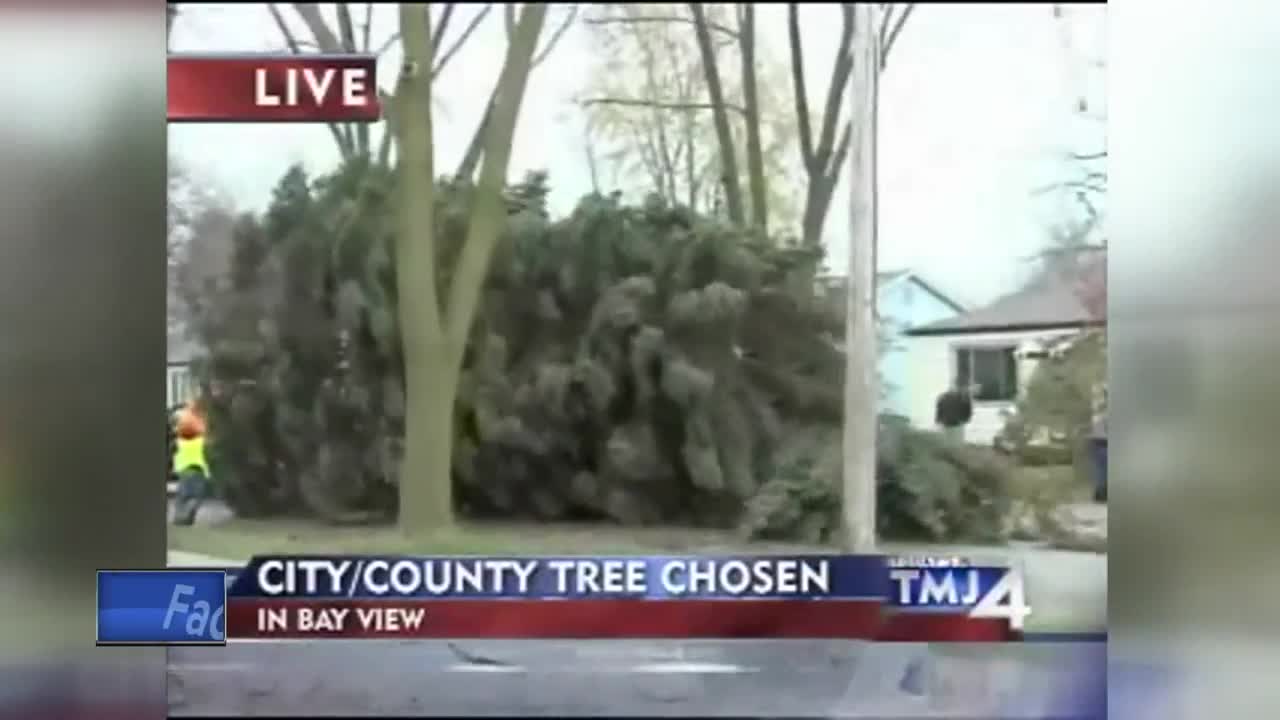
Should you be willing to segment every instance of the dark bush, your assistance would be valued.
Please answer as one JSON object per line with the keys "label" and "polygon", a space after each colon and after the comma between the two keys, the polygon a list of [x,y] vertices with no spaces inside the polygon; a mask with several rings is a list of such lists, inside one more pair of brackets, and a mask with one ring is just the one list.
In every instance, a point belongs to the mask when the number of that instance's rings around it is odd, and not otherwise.
{"label": "dark bush", "polygon": [[1071,464],[1077,460],[1091,427],[1093,387],[1106,381],[1106,345],[1105,332],[1090,330],[1061,340],[1056,352],[1039,362],[1028,382],[1027,388],[1002,430],[997,442],[1022,464],[1033,466]]}
{"label": "dark bush", "polygon": [[[508,224],[495,254],[481,309],[469,341],[455,409],[454,479],[461,512],[474,516],[742,527],[752,536],[831,540],[838,508],[843,357],[832,342],[843,331],[837,314],[809,283],[821,259],[816,252],[769,242],[656,200],[628,206],[615,197],[588,196],[565,219],[548,218],[546,177],[535,174],[508,189]],[[200,372],[215,390],[210,405],[211,455],[229,502],[240,515],[307,514],[338,523],[394,518],[402,443],[404,398],[392,249],[395,209],[389,174],[353,167],[317,180],[293,169],[281,180],[267,213],[238,223],[229,280],[206,305],[197,329],[210,353]],[[881,463],[882,523],[886,532],[942,538],[978,537],[998,504],[994,466],[979,454],[939,446],[930,434],[899,429]],[[456,254],[466,233],[469,187],[442,182],[436,192],[438,253]]]}
{"label": "dark bush", "polygon": [[[887,419],[881,423],[877,463],[877,529],[880,536],[895,539],[980,542],[1001,539],[1009,509],[1010,463],[992,449],[951,444],[937,433],[910,428],[902,422]],[[791,461],[750,501],[742,528],[747,536],[760,539],[798,539],[809,543],[838,537],[840,481],[839,463],[803,457]],[[825,446],[840,449],[838,431]]]}

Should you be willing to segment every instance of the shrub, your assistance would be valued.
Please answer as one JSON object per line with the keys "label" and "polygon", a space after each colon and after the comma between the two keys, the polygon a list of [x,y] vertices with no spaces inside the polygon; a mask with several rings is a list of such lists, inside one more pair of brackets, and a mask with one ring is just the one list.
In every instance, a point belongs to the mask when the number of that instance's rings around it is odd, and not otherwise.
{"label": "shrub", "polygon": [[1002,431],[998,442],[1005,447],[1021,462],[1028,465],[1071,464],[1077,457],[1091,426],[1092,414],[1092,391],[1095,385],[1106,380],[1106,341],[1104,332],[1090,330],[1069,339],[1061,352],[1042,360],[1036,367],[1021,398]]}
{"label": "shrub", "polygon": [[[983,542],[1001,538],[1010,507],[1009,490],[1012,466],[991,449],[953,445],[937,433],[910,428],[902,422],[887,419],[882,421],[878,445],[877,470],[877,531],[882,538]],[[827,461],[801,456],[780,467],[778,473],[749,503],[742,530],[749,537],[759,539],[790,539],[817,543],[835,538],[840,522],[840,467]],[[840,449],[838,432],[826,441],[826,447]]]}

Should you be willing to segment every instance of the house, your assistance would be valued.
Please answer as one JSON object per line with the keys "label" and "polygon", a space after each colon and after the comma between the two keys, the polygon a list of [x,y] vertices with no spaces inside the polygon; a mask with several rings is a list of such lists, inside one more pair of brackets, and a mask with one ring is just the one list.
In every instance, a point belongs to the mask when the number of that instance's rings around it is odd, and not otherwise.
{"label": "house", "polygon": [[965,429],[967,442],[990,445],[1001,430],[1039,361],[1088,328],[1102,324],[1086,306],[1075,277],[1055,276],[1003,297],[973,311],[906,330],[907,352],[906,415],[914,426],[933,427],[937,397],[952,386],[977,386],[972,419]]}
{"label": "house", "polygon": [[[913,271],[903,270],[877,273],[876,309],[882,328],[879,366],[882,404],[881,412],[906,416],[908,409],[906,386],[908,375],[908,347],[904,333],[909,328],[928,324],[954,316],[965,311],[964,306]],[[828,276],[820,280],[822,291],[844,311],[847,294],[847,282],[843,276]]]}
{"label": "house", "polygon": [[180,333],[171,332],[168,336],[167,345],[166,389],[166,407],[173,407],[190,399],[195,394],[195,385],[191,371],[191,365],[200,352],[198,346]]}

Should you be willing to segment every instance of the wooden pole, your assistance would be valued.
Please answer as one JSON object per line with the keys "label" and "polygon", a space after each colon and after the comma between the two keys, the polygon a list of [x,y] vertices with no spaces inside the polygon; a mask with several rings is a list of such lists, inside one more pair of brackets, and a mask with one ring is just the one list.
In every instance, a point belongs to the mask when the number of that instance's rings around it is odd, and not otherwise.
{"label": "wooden pole", "polygon": [[855,59],[850,91],[852,104],[854,137],[850,155],[851,220],[846,329],[846,363],[843,447],[843,493],[842,504],[845,543],[850,552],[873,553],[876,546],[876,436],[878,417],[877,339],[874,315],[876,219],[875,172],[875,106],[879,61],[879,6],[870,2],[856,5],[857,16],[853,44]]}

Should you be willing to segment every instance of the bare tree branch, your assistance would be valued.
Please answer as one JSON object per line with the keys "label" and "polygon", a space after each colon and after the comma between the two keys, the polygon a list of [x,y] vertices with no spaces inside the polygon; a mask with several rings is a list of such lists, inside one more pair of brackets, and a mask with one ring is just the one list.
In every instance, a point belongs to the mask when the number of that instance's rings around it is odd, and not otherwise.
{"label": "bare tree branch", "polygon": [[833,184],[838,177],[842,168],[850,146],[853,121],[849,120],[841,131],[841,135],[833,154],[832,161],[829,165],[829,178]]}
{"label": "bare tree branch", "polygon": [[1100,217],[1100,213],[1097,207],[1089,197],[1090,193],[1083,191],[1076,192],[1076,200],[1084,207],[1087,218],[1090,223],[1097,221]]}
{"label": "bare tree branch", "polygon": [[590,175],[592,190],[593,194],[600,194],[600,186],[598,168],[592,140],[592,131],[590,118],[588,120],[584,132],[584,148],[586,159]]}
{"label": "bare tree branch", "polygon": [[348,3],[335,3],[335,7],[338,20],[339,30],[343,47],[346,52],[357,52],[358,48],[355,37],[355,27]]}
{"label": "bare tree branch", "polygon": [[881,46],[880,67],[881,71],[886,67],[890,52],[907,21],[916,7],[916,3],[907,3],[897,17],[890,31],[888,29],[892,14],[891,10],[885,12],[880,32]]}
{"label": "bare tree branch", "polygon": [[371,52],[376,56],[380,56],[388,50],[397,42],[401,39],[400,33],[394,33],[375,51]]}
{"label": "bare tree branch", "polygon": [[703,6],[698,3],[692,3],[688,5],[694,23],[694,30],[706,80],[708,94],[712,107],[713,122],[718,140],[721,175],[729,218],[732,223],[745,226],[745,217],[732,130],[729,124],[726,99],[723,90],[714,47]]}
{"label": "bare tree branch", "polygon": [[435,26],[432,38],[432,47],[433,49],[432,60],[434,66],[439,55],[443,44],[444,38],[449,27],[456,4],[451,2],[445,4],[441,12],[441,16],[439,21]]}
{"label": "bare tree branch", "polygon": [[364,21],[362,25],[362,34],[360,48],[360,52],[369,52],[371,41],[372,18],[374,3],[368,1],[365,5]]}
{"label": "bare tree branch", "polygon": [[740,52],[743,100],[745,108],[746,142],[746,157],[748,169],[748,183],[751,200],[752,222],[756,230],[766,237],[768,228],[768,195],[765,175],[760,128],[760,112],[756,71],[755,34],[755,9],[751,3],[740,3],[736,5],[740,35]]}
{"label": "bare tree branch", "polygon": [[[377,161],[380,167],[389,167],[391,150],[395,143],[395,139],[398,135],[397,123],[398,115],[397,96],[382,90],[378,90],[379,96],[383,112],[384,122],[383,135],[380,142],[377,154]],[[399,87],[399,77],[397,81],[393,87]]]}
{"label": "bare tree branch", "polygon": [[853,3],[841,4],[842,16],[842,35],[840,45],[833,65],[832,74],[822,118],[822,124],[816,154],[818,162],[828,161],[832,151],[843,98],[853,67],[853,58],[851,46],[855,28],[855,12]]}
{"label": "bare tree branch", "polygon": [[342,46],[333,32],[325,22],[320,12],[319,5],[308,3],[293,3],[292,7],[307,27],[320,50],[326,53],[341,54],[343,50]]}
{"label": "bare tree branch", "polygon": [[485,277],[500,230],[503,203],[500,193],[506,177],[519,104],[524,96],[538,39],[545,22],[547,6],[531,2],[524,5],[518,22],[511,33],[501,74],[496,85],[499,104],[492,116],[486,139],[485,157],[479,176],[477,193],[472,209],[466,238],[454,267],[448,295],[446,329],[448,346],[455,368],[460,366],[482,293]]}
{"label": "bare tree branch", "polygon": [[292,53],[297,54],[301,54],[301,45],[295,36],[277,7],[274,3],[268,3],[266,6],[268,10],[285,40],[286,44]]}
{"label": "bare tree branch", "polygon": [[814,164],[814,150],[809,106],[808,101],[797,4],[788,3],[788,28],[794,98],[802,160],[806,168],[812,168]]}
{"label": "bare tree branch", "polygon": [[[667,125],[658,118],[662,110],[655,108],[650,111],[654,121],[653,126],[654,132],[647,136],[640,128],[639,123],[633,121],[634,135],[639,139],[643,138],[649,149],[651,177],[655,190],[662,196],[669,198],[674,195],[672,181],[675,165],[667,130]],[[639,47],[643,58],[641,63],[645,80],[645,95],[652,97],[659,93],[659,67],[664,64],[660,56],[661,52],[648,42]]]}
{"label": "bare tree branch", "polygon": [[[292,3],[292,7],[307,27],[321,52],[333,54],[340,54],[344,51],[344,47],[322,16],[319,5],[310,3]],[[344,137],[345,158],[356,152],[356,141],[351,126],[346,124],[335,124],[336,132]]]}
{"label": "bare tree branch", "polygon": [[[715,104],[708,102],[669,102],[653,100],[622,98],[601,97],[584,99],[579,102],[582,106],[601,105],[612,105],[628,107],[638,107],[662,110],[684,111],[693,110],[715,110]],[[725,103],[724,108],[746,116],[746,109],[740,105]]]}
{"label": "bare tree branch", "polygon": [[479,11],[447,51],[441,56],[432,69],[433,74],[439,75],[461,48],[491,10],[493,5],[489,4]]}
{"label": "bare tree branch", "polygon": [[[497,100],[497,86],[495,85],[481,118],[454,175],[454,178],[471,179],[483,158],[483,142],[487,134]],[[561,36],[576,16],[576,9],[553,35],[543,53],[532,59],[531,72],[559,40]],[[471,33],[492,7],[488,5],[476,17],[444,60],[434,70],[438,73],[443,67],[443,63]],[[504,25],[509,40],[516,23],[515,6],[506,3],[503,7],[504,13]]]}
{"label": "bare tree branch", "polygon": [[[693,24],[693,18],[671,15],[673,16],[650,16],[583,18],[583,23],[591,25],[658,23],[666,23]],[[738,37],[738,31],[721,24],[709,21],[707,28],[736,41]]]}
{"label": "bare tree branch", "polygon": [[[353,53],[358,51],[358,46],[356,41],[355,24],[348,3],[335,3],[335,7],[342,44],[345,50]],[[354,148],[359,154],[368,156],[371,150],[369,127],[366,123],[356,123],[348,126],[348,136],[352,136]]]}
{"label": "bare tree branch", "polygon": [[532,62],[535,68],[543,62],[550,53],[556,46],[564,34],[574,21],[577,15],[578,5],[571,5],[569,11],[564,20],[553,33],[542,51],[536,54]]}
{"label": "bare tree branch", "polygon": [[1056,190],[1071,189],[1101,194],[1105,194],[1107,189],[1103,186],[1095,183],[1084,181],[1075,180],[1073,181],[1068,181],[1053,183],[1036,188],[1031,191],[1032,195],[1042,195]]}
{"label": "bare tree branch", "polygon": [[483,156],[483,143],[494,109],[497,98],[497,86],[495,85],[487,103],[483,114],[470,141],[457,169],[454,174],[455,178],[469,180],[473,178]]}
{"label": "bare tree branch", "polygon": [[894,11],[894,3],[880,3],[881,20],[879,28],[878,36],[881,40],[883,50],[884,39],[888,37]]}
{"label": "bare tree branch", "polygon": [[[267,9],[281,33],[290,51],[295,54],[301,54],[302,46],[286,22],[278,7],[273,3],[267,3]],[[349,139],[344,133],[342,128],[337,123],[327,123],[327,127],[333,137],[342,157],[349,157],[352,153],[352,147]]]}

